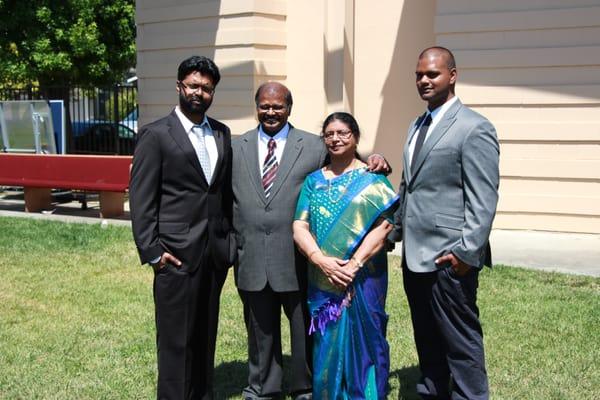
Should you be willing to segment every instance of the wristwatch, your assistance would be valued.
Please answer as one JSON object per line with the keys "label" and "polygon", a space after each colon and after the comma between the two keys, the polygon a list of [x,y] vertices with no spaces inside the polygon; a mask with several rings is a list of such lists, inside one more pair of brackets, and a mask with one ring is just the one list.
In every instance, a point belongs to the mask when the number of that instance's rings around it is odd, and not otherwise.
{"label": "wristwatch", "polygon": [[358,260],[358,259],[353,256],[352,255],[351,260],[353,260],[354,261],[359,269],[363,267],[364,266],[363,262]]}

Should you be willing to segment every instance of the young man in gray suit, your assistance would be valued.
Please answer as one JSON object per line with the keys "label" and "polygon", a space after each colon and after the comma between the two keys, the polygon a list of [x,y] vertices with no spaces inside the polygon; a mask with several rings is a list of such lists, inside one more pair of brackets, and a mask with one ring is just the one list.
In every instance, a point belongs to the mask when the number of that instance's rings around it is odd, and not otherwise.
{"label": "young man in gray suit", "polygon": [[[311,349],[307,336],[308,329],[306,259],[295,247],[292,234],[292,222],[301,185],[307,175],[323,166],[327,152],[319,136],[297,129],[287,122],[293,102],[291,92],[280,83],[270,82],[259,86],[255,98],[259,126],[232,140],[233,162],[234,226],[238,247],[238,259],[235,266],[236,283],[244,306],[244,315],[248,336],[249,377],[247,386],[243,391],[243,399],[270,399],[280,397],[282,389],[282,360],[280,318],[282,307],[290,323],[291,341],[291,379],[288,389],[294,399],[301,400],[311,399],[312,382],[310,365]],[[380,155],[370,156],[370,167],[375,170],[388,170],[387,163]]]}
{"label": "young man in gray suit", "polygon": [[484,358],[483,336],[476,300],[479,270],[485,265],[492,266],[488,241],[498,199],[499,169],[499,147],[495,129],[488,120],[463,105],[454,94],[457,72],[453,54],[443,47],[432,47],[423,51],[419,57],[416,70],[416,85],[421,98],[428,102],[427,111],[411,125],[404,151],[404,168],[400,187],[401,205],[395,215],[395,229],[389,236],[390,241],[403,241],[403,278],[410,309],[422,377],[416,391],[425,399],[488,399],[488,384]]}

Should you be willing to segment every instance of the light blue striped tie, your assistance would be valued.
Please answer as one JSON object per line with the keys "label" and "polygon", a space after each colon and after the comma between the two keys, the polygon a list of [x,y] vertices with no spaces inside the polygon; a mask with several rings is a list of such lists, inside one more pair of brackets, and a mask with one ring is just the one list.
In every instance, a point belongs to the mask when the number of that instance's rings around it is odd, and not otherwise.
{"label": "light blue striped tie", "polygon": [[197,136],[199,144],[199,148],[197,151],[197,155],[206,179],[210,185],[212,175],[210,158],[206,147],[204,131],[201,125],[193,125],[192,132]]}

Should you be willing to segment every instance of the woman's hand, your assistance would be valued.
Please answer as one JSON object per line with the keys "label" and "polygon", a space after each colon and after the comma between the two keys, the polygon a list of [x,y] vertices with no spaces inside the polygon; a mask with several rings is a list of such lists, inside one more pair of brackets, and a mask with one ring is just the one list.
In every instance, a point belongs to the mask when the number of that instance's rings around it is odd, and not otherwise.
{"label": "woman's hand", "polygon": [[342,260],[338,258],[327,256],[320,252],[313,256],[311,261],[320,268],[330,283],[344,290],[354,279],[355,271],[351,268],[347,268],[349,263],[348,260]]}
{"label": "woman's hand", "polygon": [[331,284],[343,290],[352,282],[358,270],[356,262],[352,260],[344,260],[337,258],[327,256],[321,252],[314,238],[309,230],[309,225],[306,221],[296,220],[293,224],[294,239],[299,248],[307,257],[310,262],[321,270]]}
{"label": "woman's hand", "polygon": [[353,257],[349,260],[347,260],[345,267],[347,270],[352,276],[354,280],[354,278],[360,269],[360,267],[358,264],[357,260]]}

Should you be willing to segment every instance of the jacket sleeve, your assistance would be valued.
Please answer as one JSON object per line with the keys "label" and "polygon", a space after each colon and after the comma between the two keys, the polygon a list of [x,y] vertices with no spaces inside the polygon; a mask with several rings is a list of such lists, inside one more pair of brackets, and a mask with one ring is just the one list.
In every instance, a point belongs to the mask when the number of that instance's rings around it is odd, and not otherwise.
{"label": "jacket sleeve", "polygon": [[129,186],[130,209],[133,235],[142,264],[147,263],[161,256],[164,250],[159,242],[158,227],[158,210],[161,191],[161,172],[162,164],[160,146],[155,132],[147,128],[143,128],[139,132],[135,148]]}
{"label": "jacket sleeve", "polygon": [[232,176],[232,166],[233,150],[231,140],[231,135],[230,130],[227,126],[223,125],[224,129],[224,134],[226,138],[227,154],[224,165],[226,169],[225,180],[223,184],[223,214],[228,223],[228,230],[227,234],[229,241],[228,267],[236,263],[237,255],[237,247],[236,236],[233,230],[233,199]]}
{"label": "jacket sleeve", "polygon": [[402,231],[403,205],[405,199],[406,185],[404,177],[404,174],[403,174],[399,188],[398,193],[399,198],[398,202],[399,206],[394,213],[393,218],[393,227],[392,231],[388,235],[387,240],[391,242],[398,242],[402,240]]}
{"label": "jacket sleeve", "polygon": [[230,130],[227,126],[223,125],[223,132],[226,138],[225,143],[227,156],[224,161],[224,167],[226,168],[225,181],[223,185],[223,214],[230,224],[231,225],[233,210],[233,200],[232,177],[232,161],[233,153],[231,139],[231,134]]}
{"label": "jacket sleeve", "polygon": [[475,126],[473,130],[466,136],[462,150],[462,167],[465,216],[465,223],[463,228],[460,242],[450,251],[468,265],[479,267],[482,255],[486,249],[498,201],[499,171],[499,146],[495,130],[489,121],[485,120]]}

